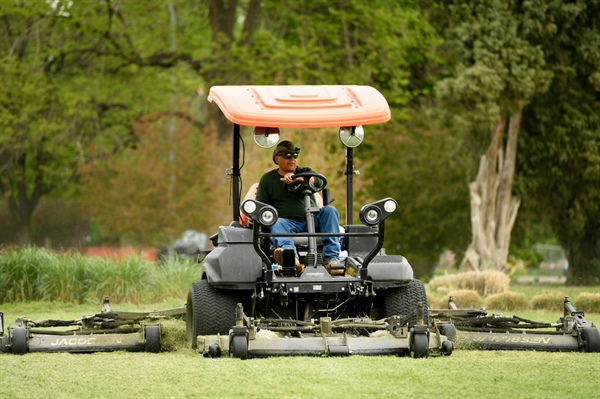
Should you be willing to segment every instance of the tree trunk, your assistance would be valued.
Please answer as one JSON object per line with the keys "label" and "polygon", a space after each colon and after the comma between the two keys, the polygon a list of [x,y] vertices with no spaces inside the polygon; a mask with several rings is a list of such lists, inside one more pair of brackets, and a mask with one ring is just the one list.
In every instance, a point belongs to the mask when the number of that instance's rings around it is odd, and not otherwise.
{"label": "tree trunk", "polygon": [[[481,270],[490,269],[507,271],[507,259],[511,233],[516,217],[520,203],[520,199],[512,195],[517,149],[517,144],[522,112],[518,112],[512,115],[507,126],[506,119],[502,118],[496,125],[492,134],[491,142],[486,154],[482,155],[476,180],[469,184],[471,210],[472,240],[461,263],[461,268],[472,270]],[[506,147],[502,146],[505,133],[507,136]]]}

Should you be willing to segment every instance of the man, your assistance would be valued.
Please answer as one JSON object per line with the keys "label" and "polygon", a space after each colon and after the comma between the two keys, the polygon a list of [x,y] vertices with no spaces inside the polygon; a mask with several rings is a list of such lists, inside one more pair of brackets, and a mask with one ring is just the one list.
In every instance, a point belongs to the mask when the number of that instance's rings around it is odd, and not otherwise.
{"label": "man", "polygon": [[[300,150],[290,141],[284,140],[277,145],[273,153],[273,161],[279,167],[266,173],[260,179],[257,192],[256,200],[267,203],[275,207],[280,218],[271,228],[271,233],[288,233],[307,232],[307,227],[304,198],[299,194],[292,193],[286,189],[286,185],[303,179],[292,180],[292,176],[304,172],[314,172],[310,167],[298,167],[297,160]],[[337,237],[322,237],[323,243],[323,258],[330,275],[340,275],[344,273],[344,269],[339,267],[340,244]],[[334,206],[326,205],[315,216],[315,230],[325,233],[332,233],[339,232],[339,222],[340,216],[338,211]],[[273,242],[275,247],[274,256],[276,262],[281,265],[281,260],[284,250],[289,249],[294,251],[296,255],[296,274],[302,273],[304,266],[300,264],[296,248],[291,237],[273,237]],[[322,185],[322,181],[316,178],[314,183],[317,187]],[[313,197],[311,205],[315,206]]]}

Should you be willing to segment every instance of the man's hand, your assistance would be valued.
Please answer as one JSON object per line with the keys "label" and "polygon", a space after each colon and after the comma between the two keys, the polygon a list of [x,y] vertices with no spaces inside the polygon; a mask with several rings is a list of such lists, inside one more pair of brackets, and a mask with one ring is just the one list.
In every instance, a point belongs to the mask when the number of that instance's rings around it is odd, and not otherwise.
{"label": "man's hand", "polygon": [[292,179],[293,173],[287,173],[289,174],[285,174],[280,180],[287,184],[289,184],[295,182],[303,182],[305,178],[299,177]]}

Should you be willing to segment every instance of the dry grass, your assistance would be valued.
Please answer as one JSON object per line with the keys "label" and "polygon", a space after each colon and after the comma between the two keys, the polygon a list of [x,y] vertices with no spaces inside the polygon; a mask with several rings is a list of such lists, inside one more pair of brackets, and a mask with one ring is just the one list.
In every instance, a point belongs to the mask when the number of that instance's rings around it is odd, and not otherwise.
{"label": "dry grass", "polygon": [[482,301],[481,297],[478,292],[474,290],[463,289],[456,290],[450,291],[446,297],[446,303],[451,295],[453,298],[454,302],[458,308],[465,308],[478,309],[481,307]]}
{"label": "dry grass", "polygon": [[556,312],[562,312],[564,309],[564,300],[565,296],[563,292],[557,291],[545,291],[538,295],[534,296],[531,300],[531,305],[532,309],[537,310],[544,310]]}
{"label": "dry grass", "polygon": [[491,295],[487,298],[486,305],[488,309],[503,311],[509,311],[524,310],[528,309],[529,305],[527,298],[525,294],[516,292],[507,291],[507,292]]}
{"label": "dry grass", "polygon": [[433,296],[429,294],[427,294],[427,299],[429,308],[432,309],[439,309],[440,307],[438,300]]}
{"label": "dry grass", "polygon": [[589,293],[585,292],[579,294],[575,299],[575,303],[576,309],[580,311],[596,313],[600,313],[600,293]]}
{"label": "dry grass", "polygon": [[473,271],[457,274],[440,276],[436,277],[429,282],[430,289],[439,293],[444,290],[449,290],[464,289],[477,291],[481,296],[485,296],[504,292],[508,291],[510,281],[510,277],[505,273],[498,271],[489,270],[487,271]]}

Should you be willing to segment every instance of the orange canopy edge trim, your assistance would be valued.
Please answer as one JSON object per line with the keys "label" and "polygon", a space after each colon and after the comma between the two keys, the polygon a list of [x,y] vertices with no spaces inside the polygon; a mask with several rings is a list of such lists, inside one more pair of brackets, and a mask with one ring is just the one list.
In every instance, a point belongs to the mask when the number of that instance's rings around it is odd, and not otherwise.
{"label": "orange canopy edge trim", "polygon": [[348,85],[291,85],[289,86],[212,86],[208,96],[208,101],[217,104],[223,113],[231,122],[246,126],[301,128],[336,127],[366,125],[387,122],[392,117],[387,101],[378,90],[370,86]]}

